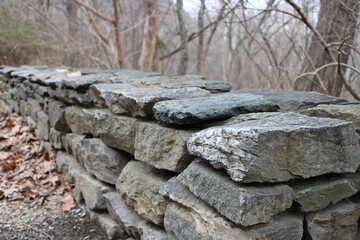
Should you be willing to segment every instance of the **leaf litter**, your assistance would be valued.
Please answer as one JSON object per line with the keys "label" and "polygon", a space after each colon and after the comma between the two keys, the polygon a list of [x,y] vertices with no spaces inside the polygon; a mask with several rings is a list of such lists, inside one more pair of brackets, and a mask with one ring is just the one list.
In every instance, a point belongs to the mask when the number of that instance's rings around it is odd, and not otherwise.
{"label": "leaf litter", "polygon": [[34,129],[30,129],[24,118],[13,114],[0,114],[0,200],[5,200],[9,202],[21,201],[29,203],[33,206],[40,206],[46,202],[55,202],[60,203],[61,210],[68,211],[76,206],[71,193],[72,187],[61,174],[56,172],[56,165],[54,155],[46,150],[45,146],[43,141],[37,139],[35,135]]}

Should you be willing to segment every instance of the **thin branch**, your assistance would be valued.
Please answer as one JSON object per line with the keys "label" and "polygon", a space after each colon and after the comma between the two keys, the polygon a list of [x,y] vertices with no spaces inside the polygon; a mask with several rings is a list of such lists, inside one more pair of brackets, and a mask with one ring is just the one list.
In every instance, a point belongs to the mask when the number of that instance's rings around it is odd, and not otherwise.
{"label": "thin branch", "polygon": [[115,19],[109,17],[105,15],[93,8],[88,5],[80,0],[72,0],[74,1],[78,4],[80,5],[97,16],[105,21],[106,21],[113,24],[115,23]]}
{"label": "thin branch", "polygon": [[110,44],[110,41],[108,37],[106,37],[106,36],[100,29],[98,25],[94,19],[93,17],[87,9],[86,11],[87,16],[89,20],[89,21],[97,34],[99,38],[103,41],[108,45]]}

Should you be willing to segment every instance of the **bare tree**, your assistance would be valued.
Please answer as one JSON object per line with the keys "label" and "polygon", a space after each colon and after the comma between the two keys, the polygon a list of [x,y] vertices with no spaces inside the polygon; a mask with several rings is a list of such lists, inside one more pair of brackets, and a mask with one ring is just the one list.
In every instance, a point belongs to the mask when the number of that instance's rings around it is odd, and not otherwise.
{"label": "bare tree", "polygon": [[[203,74],[203,69],[205,57],[204,54],[204,33],[203,31],[199,33],[197,51],[197,70],[196,70],[199,75]],[[204,26],[204,22],[205,8],[206,8],[205,4],[205,0],[200,0],[201,5],[198,13],[198,29],[201,30]]]}
{"label": "bare tree", "polygon": [[177,0],[176,3],[176,11],[178,20],[179,30],[180,42],[181,42],[180,46],[180,50],[181,56],[180,61],[177,72],[178,75],[184,75],[187,73],[188,61],[188,51],[187,30],[185,25],[184,18],[183,0]]}

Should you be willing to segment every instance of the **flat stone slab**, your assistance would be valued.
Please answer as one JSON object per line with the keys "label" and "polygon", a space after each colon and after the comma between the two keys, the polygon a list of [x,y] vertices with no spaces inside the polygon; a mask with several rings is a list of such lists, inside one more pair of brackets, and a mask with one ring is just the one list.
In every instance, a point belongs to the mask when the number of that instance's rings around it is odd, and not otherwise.
{"label": "flat stone slab", "polygon": [[[304,182],[297,183],[289,185],[294,189],[294,201],[300,205],[300,210],[304,212],[314,212],[322,209],[326,207],[331,204],[335,204],[340,201],[349,197],[357,193],[359,189],[354,176],[352,177],[344,177],[317,179],[310,179]],[[358,175],[357,177],[358,181],[360,179]]]}
{"label": "flat stone slab", "polygon": [[262,119],[242,122],[206,129],[194,134],[188,141],[187,146],[190,153],[207,160],[216,168],[225,168],[233,180],[241,182],[279,182],[297,178],[306,178],[318,176],[329,173],[355,172],[359,165],[360,150],[358,140],[358,136],[352,124],[342,120],[310,117],[294,113],[282,113]]}
{"label": "flat stone slab", "polygon": [[144,78],[142,78],[132,79],[131,84],[138,87],[158,87],[162,84],[175,83],[182,83],[186,82],[191,81],[205,80],[205,77],[200,75],[182,75],[178,76],[155,76]]}
{"label": "flat stone slab", "polygon": [[242,94],[247,93],[256,95],[260,95],[264,97],[268,100],[275,103],[280,106],[280,111],[284,112],[291,111],[295,111],[301,109],[312,107],[321,104],[332,104],[344,102],[347,100],[336,97],[325,95],[317,92],[297,91],[292,91],[269,89],[249,89],[245,90],[241,90],[234,93]]}
{"label": "flat stone slab", "polygon": [[92,74],[90,75],[83,76],[85,75],[83,75],[71,77],[68,76],[63,78],[62,82],[64,86],[74,89],[85,89],[89,88],[91,84],[110,82],[110,78],[114,75],[112,74]]}
{"label": "flat stone slab", "polygon": [[114,73],[115,76],[111,77],[111,82],[114,83],[128,83],[133,81],[133,79],[153,77],[156,76],[160,76],[161,74],[157,72],[143,72],[131,70],[127,70],[127,72],[122,72]]}
{"label": "flat stone slab", "polygon": [[139,122],[136,127],[135,148],[135,159],[146,163],[156,168],[177,172],[183,171],[190,163],[194,158],[189,153],[186,148],[186,141],[189,139],[193,132],[184,130],[180,130],[164,127],[157,124],[145,122]]}
{"label": "flat stone slab", "polygon": [[164,83],[160,84],[160,87],[167,88],[175,88],[192,87],[196,87],[210,91],[212,93],[216,93],[229,92],[232,88],[231,84],[222,81],[210,80],[191,80],[193,81],[189,81],[180,83]]}
{"label": "flat stone slab", "polygon": [[329,207],[318,212],[312,213],[306,215],[307,229],[309,234],[313,240],[326,240],[349,239],[355,239],[357,231],[358,224],[358,220],[360,216],[360,206],[358,203],[354,203],[348,200],[345,200],[337,204]]}
{"label": "flat stone slab", "polygon": [[188,99],[163,101],[155,104],[153,109],[155,118],[162,123],[182,125],[183,124],[190,124],[226,119],[241,114],[255,112],[271,112],[276,111],[280,108],[275,104],[267,100],[263,97],[249,94],[243,94],[241,95],[229,93],[219,94],[207,97]]}
{"label": "flat stone slab", "polygon": [[220,212],[224,216],[235,223],[246,227],[261,223],[269,222],[273,216],[291,207],[293,200],[293,190],[289,187],[285,185],[261,186],[242,185],[228,179],[226,175],[210,166],[206,163],[197,160],[192,162],[178,177],[181,183],[188,187],[190,191]]}
{"label": "flat stone slab", "polygon": [[221,240],[225,239],[230,240],[247,239],[269,239],[276,240],[301,239],[303,232],[303,224],[301,216],[286,213],[278,215],[274,218],[269,223],[247,228],[242,228],[227,219],[223,216],[215,209],[210,206],[190,192],[188,188],[179,182],[176,178],[172,178],[161,187],[160,193],[175,202],[170,202],[166,210],[164,224],[170,239],[210,239]]}
{"label": "flat stone slab", "polygon": [[165,210],[168,202],[159,192],[160,186],[168,180],[171,176],[166,175],[163,173],[144,163],[136,161],[130,161],[125,167],[121,173],[116,184],[116,189],[123,197],[126,203],[134,208],[137,213],[145,219],[157,225],[162,226]]}
{"label": "flat stone slab", "polygon": [[98,180],[111,184],[115,185],[118,178],[122,170],[129,161],[133,159],[132,155],[122,151],[111,148],[107,146],[99,139],[95,138],[85,139],[81,140],[80,155],[85,168],[88,172],[94,175]]}
{"label": "flat stone slab", "polygon": [[313,108],[306,109],[303,113],[310,116],[323,117],[342,119],[348,121],[352,122],[355,127],[360,128],[360,105],[358,102],[357,104],[335,105],[319,105]]}
{"label": "flat stone slab", "polygon": [[166,88],[137,88],[127,84],[121,84],[117,86],[107,85],[98,86],[93,84],[92,88],[96,96],[100,99],[100,103],[104,103],[113,113],[117,114],[128,115],[134,117],[147,117],[153,115],[153,111],[152,109],[155,103],[162,101],[175,99],[179,99],[210,96],[210,92],[202,89],[196,88],[164,89]]}

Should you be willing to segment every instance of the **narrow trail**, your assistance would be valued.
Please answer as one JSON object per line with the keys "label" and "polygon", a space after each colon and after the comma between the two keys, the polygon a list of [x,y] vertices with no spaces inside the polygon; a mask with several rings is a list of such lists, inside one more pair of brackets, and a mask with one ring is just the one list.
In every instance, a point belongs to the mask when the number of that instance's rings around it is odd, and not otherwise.
{"label": "narrow trail", "polygon": [[40,240],[44,239],[55,240],[106,240],[104,232],[97,225],[90,222],[85,209],[81,206],[76,206],[71,194],[72,187],[61,174],[56,172],[56,165],[54,156],[47,151],[43,141],[38,140],[35,135],[34,129],[30,129],[25,120],[25,119],[15,114],[0,114],[0,234],[0,240]]}

